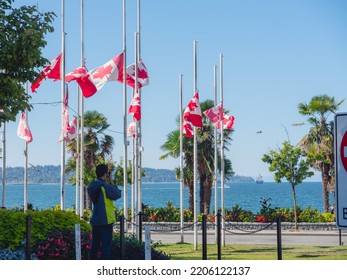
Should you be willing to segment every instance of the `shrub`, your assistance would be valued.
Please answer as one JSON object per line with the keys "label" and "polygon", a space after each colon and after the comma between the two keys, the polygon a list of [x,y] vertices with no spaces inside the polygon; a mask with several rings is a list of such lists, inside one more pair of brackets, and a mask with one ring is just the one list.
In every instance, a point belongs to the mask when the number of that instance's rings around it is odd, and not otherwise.
{"label": "shrub", "polygon": [[[36,242],[33,247],[33,251],[39,260],[72,260],[76,259],[75,233],[74,230],[68,229],[62,230],[54,229],[47,235],[46,239]],[[88,257],[91,245],[91,232],[81,231],[81,259],[86,260],[88,259]]]}
{"label": "shrub", "polygon": [[79,223],[81,227],[81,231],[90,231],[91,227],[87,222],[79,219],[79,217],[72,212],[56,211],[51,210],[35,211],[27,211],[26,213],[15,210],[0,209],[0,226],[1,230],[0,237],[0,249],[8,248],[12,250],[22,249],[22,244],[25,239],[26,225],[26,219],[27,215],[30,215],[32,219],[31,236],[32,245],[38,241],[46,239],[47,237],[54,228],[58,230],[70,229],[74,229],[75,225]]}

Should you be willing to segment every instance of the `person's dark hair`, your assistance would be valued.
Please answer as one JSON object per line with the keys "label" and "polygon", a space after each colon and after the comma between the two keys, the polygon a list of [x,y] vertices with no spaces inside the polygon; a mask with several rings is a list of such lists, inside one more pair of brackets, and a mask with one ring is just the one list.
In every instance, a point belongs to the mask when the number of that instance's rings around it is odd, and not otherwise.
{"label": "person's dark hair", "polygon": [[108,172],[108,166],[105,164],[100,164],[96,166],[96,174],[97,178],[99,178],[103,176],[104,174]]}

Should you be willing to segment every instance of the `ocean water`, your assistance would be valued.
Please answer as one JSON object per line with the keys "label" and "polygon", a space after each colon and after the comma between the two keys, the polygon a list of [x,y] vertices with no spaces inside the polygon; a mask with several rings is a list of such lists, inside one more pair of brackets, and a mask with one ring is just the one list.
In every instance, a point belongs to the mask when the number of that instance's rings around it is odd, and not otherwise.
{"label": "ocean water", "polygon": [[[224,189],[225,207],[229,209],[237,204],[243,209],[257,213],[261,208],[261,198],[269,199],[272,208],[280,207],[281,208],[288,207],[293,208],[293,201],[290,183],[274,183],[270,182],[265,184],[247,183],[231,183],[226,185]],[[156,208],[161,207],[166,207],[169,200],[173,206],[180,207],[180,186],[178,182],[176,183],[142,183],[142,200],[143,204]],[[48,209],[60,204],[60,184],[28,184],[28,203],[31,203],[35,209]],[[323,212],[323,199],[321,182],[306,182],[296,187],[296,192],[297,204],[303,209],[309,207]],[[5,190],[5,206],[9,208],[17,206],[22,207],[24,203],[23,195],[24,191],[23,185],[17,184],[8,184]],[[65,185],[65,208],[70,208],[75,205],[76,190],[74,186],[70,185]],[[188,208],[188,189],[184,188],[183,194],[184,198],[184,208]],[[123,208],[124,197],[116,201],[117,208]],[[131,186],[128,189],[128,206],[131,207]],[[211,207],[211,211],[214,210],[214,187],[212,191]],[[220,206],[221,189],[219,186],[218,190],[219,206]],[[1,187],[0,198],[0,203],[2,200],[2,185]],[[330,201],[332,205],[334,198],[331,194]]]}

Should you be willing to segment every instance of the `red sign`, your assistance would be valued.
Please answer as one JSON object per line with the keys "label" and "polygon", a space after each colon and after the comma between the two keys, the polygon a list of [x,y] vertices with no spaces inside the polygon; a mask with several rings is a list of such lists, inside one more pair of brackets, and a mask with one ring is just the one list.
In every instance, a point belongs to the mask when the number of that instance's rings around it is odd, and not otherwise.
{"label": "red sign", "polygon": [[342,163],[346,171],[347,171],[347,131],[346,131],[342,139],[340,149],[340,154]]}

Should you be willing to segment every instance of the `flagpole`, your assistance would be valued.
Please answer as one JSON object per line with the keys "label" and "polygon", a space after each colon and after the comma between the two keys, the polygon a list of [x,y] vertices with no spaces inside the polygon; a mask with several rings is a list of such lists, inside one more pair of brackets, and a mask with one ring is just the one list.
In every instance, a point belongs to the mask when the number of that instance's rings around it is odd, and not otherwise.
{"label": "flagpole", "polygon": [[[25,141],[25,149],[24,154],[25,158],[24,163],[24,212],[28,211],[27,210],[28,202],[28,163],[28,143],[29,142]],[[26,121],[28,124],[28,111],[26,108],[25,113]],[[26,94],[28,94],[28,83],[26,83]]]}
{"label": "flagpole", "polygon": [[[80,184],[79,189],[80,189],[79,193],[80,197],[79,196],[80,202],[80,217],[82,218],[84,214],[85,203],[84,202],[84,192],[85,194],[84,185],[84,97],[81,91],[80,87],[78,87],[79,91],[80,105],[80,130],[81,132],[79,141],[77,145],[80,145],[80,157],[77,159],[81,162],[79,163],[80,169],[79,176],[80,176],[79,180]],[[84,67],[85,65],[84,42],[84,0],[81,0],[81,66]]]}
{"label": "flagpole", "polygon": [[183,143],[182,118],[182,84],[183,76],[184,75],[180,74],[179,79],[179,102],[180,102],[179,106],[180,126],[180,218],[181,238],[181,243],[185,242],[184,241],[184,233],[183,229],[184,223],[184,217],[183,213],[184,209],[183,201]]}
{"label": "flagpole", "polygon": [[[214,187],[215,195],[214,199],[215,205],[215,216],[217,215],[218,211],[218,161],[217,132],[217,125],[215,125],[214,128]],[[217,67],[218,66],[214,65],[214,105],[215,109],[217,105]],[[218,237],[217,219],[215,219],[215,243],[217,243]]]}
{"label": "flagpole", "polygon": [[[140,137],[139,132],[139,123],[137,120],[135,123],[135,150],[135,179],[134,177],[135,183],[135,200],[136,230],[136,235],[139,240],[140,235],[139,237],[140,232],[139,227],[139,219],[138,215],[140,210],[139,183],[139,171],[138,173],[139,165],[139,140],[138,138]],[[134,32],[135,52],[135,90],[134,95],[138,90],[138,32]]]}
{"label": "flagpole", "polygon": [[126,0],[123,0],[123,58],[124,56],[123,65],[123,121],[123,132],[124,136],[123,141],[123,180],[124,192],[123,197],[124,203],[123,202],[124,224],[126,232],[128,228],[127,226],[128,214],[128,178],[127,169],[128,154],[127,147],[129,144],[127,137],[127,95],[126,72]]}
{"label": "flagpole", "polygon": [[[142,176],[141,172],[142,166],[142,131],[141,118],[138,122],[138,172],[138,205],[138,212],[142,211]],[[141,90],[138,86],[138,64],[141,58],[140,39],[140,0],[138,0],[137,3],[137,25],[138,23],[137,30],[137,58],[135,66],[136,72],[136,79],[135,79],[139,96],[140,103],[141,105]]]}
{"label": "flagpole", "polygon": [[[76,161],[76,211],[75,209],[76,215],[82,216],[80,206],[80,187],[81,189],[80,180],[80,136],[79,131],[80,127],[80,123],[79,119],[81,115],[81,95],[80,88],[81,87],[77,86],[77,108],[78,120],[76,126],[77,133],[76,138],[76,156],[77,154]],[[81,19],[80,23],[81,41],[81,65],[83,65],[83,24],[84,4],[84,0],[81,0],[80,5]]]}
{"label": "flagpole", "polygon": [[[62,12],[62,48],[61,69],[61,99],[62,101],[64,100],[65,92],[65,31],[64,12],[65,14],[64,7],[64,0],[62,0],[61,4]],[[65,141],[64,136],[61,142],[61,210],[65,210],[65,175],[64,176],[65,168]],[[64,120],[63,113],[61,119],[61,125],[63,129],[64,124]],[[62,113],[64,109],[64,105],[63,102],[62,103]]]}
{"label": "flagpole", "polygon": [[[2,208],[5,208],[5,204],[6,186],[6,122],[4,119],[3,125],[2,144]],[[2,112],[3,114],[5,113],[3,112]]]}
{"label": "flagpole", "polygon": [[[198,244],[197,223],[197,143],[196,128],[197,127],[193,126],[194,138],[194,181],[193,185],[194,187],[194,249],[197,250],[198,248]],[[197,42],[198,41],[194,40],[194,87],[194,91],[193,96],[197,91],[197,56],[196,52],[197,48]]]}
{"label": "flagpole", "polygon": [[[224,162],[224,139],[223,122],[222,117],[220,123],[221,143],[221,205],[222,225],[222,246],[225,246],[225,219],[224,221],[225,213],[225,207],[224,190],[224,186],[225,172],[224,167],[225,169]],[[220,54],[220,101],[222,105],[223,110],[224,112],[223,95],[223,56],[221,52]]]}

